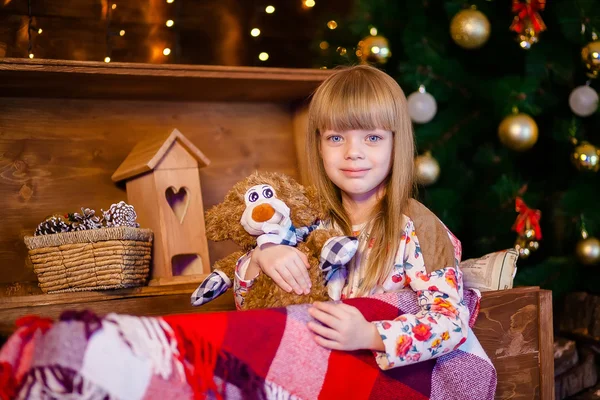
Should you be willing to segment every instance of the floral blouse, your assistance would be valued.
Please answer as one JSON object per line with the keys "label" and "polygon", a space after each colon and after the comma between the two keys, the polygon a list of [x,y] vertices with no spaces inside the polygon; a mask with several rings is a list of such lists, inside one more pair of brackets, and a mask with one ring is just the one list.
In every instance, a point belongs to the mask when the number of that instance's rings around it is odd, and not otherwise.
{"label": "floral blouse", "polygon": [[[393,320],[373,322],[382,338],[385,348],[382,352],[374,351],[378,365],[384,370],[427,360],[449,352],[457,348],[466,341],[468,329],[469,312],[463,300],[463,284],[462,273],[458,267],[461,257],[461,244],[448,229],[448,234],[455,248],[455,265],[449,266],[427,273],[413,221],[405,216],[405,228],[396,255],[395,266],[386,280],[372,290],[371,294],[375,294],[410,289],[417,293],[420,310],[416,315],[404,314]],[[364,276],[364,265],[368,257],[373,241],[368,232],[361,230],[364,226],[352,227],[359,238],[359,248],[338,288],[328,287],[330,296],[335,300],[353,297]],[[253,284],[253,279],[242,280],[251,256],[249,252],[238,260],[234,285],[235,304],[239,309],[243,306],[244,296]],[[330,286],[337,283],[330,281]]]}

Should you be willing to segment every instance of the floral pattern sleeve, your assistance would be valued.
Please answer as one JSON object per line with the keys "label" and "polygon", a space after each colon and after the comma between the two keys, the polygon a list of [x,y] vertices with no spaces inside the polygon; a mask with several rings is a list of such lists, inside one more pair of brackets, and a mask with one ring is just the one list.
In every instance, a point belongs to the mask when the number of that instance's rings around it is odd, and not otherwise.
{"label": "floral pattern sleeve", "polygon": [[246,254],[239,258],[236,265],[234,282],[233,286],[234,290],[234,297],[236,309],[241,310],[244,305],[244,300],[247,293],[250,289],[253,284],[256,277],[251,279],[247,280],[242,279],[241,277],[245,276],[246,270],[249,264],[251,257],[251,251],[246,253]]}
{"label": "floral pattern sleeve", "polygon": [[404,272],[404,286],[409,287],[417,293],[420,310],[416,315],[404,314],[391,321],[379,321],[374,323],[384,343],[385,351],[375,352],[378,365],[384,370],[434,358],[458,348],[467,339],[469,312],[463,300],[463,287],[462,274],[458,267],[458,258],[453,266],[446,266],[429,274],[426,271],[422,254],[412,221],[408,221],[397,258],[395,269],[396,274]]}

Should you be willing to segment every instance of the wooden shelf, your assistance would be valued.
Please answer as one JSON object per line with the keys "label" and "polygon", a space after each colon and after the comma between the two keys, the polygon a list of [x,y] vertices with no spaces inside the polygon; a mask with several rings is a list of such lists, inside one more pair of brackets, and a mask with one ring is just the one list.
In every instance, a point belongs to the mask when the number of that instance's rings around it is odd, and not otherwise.
{"label": "wooden shelf", "polygon": [[91,62],[52,60],[37,60],[5,58],[0,60],[0,93],[5,97],[89,98],[96,99],[204,101],[233,101],[237,102],[256,101],[278,102],[299,100],[307,97],[332,72],[326,70],[250,67],[206,66]]}
{"label": "wooden shelf", "polygon": [[80,292],[3,297],[0,303],[0,335],[8,336],[15,330],[14,322],[20,317],[33,314],[44,317],[57,319],[64,310],[90,310],[98,314],[105,314],[113,312],[134,315],[155,316],[171,314],[224,311],[235,309],[232,292],[231,290],[213,301],[201,307],[193,307],[190,303],[190,297],[197,286],[198,282],[165,286],[144,287],[106,291]]}

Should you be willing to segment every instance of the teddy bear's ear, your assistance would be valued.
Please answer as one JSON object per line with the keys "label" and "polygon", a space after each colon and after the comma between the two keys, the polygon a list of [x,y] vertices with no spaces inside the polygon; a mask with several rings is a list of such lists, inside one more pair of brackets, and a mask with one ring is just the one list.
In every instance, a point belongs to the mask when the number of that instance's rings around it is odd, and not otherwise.
{"label": "teddy bear's ear", "polygon": [[308,206],[310,210],[312,210],[314,220],[318,219],[322,219],[326,218],[323,205],[317,191],[315,187],[311,185],[305,186],[305,195],[308,201]]}
{"label": "teddy bear's ear", "polygon": [[230,216],[231,214],[227,212],[226,203],[222,203],[214,206],[205,213],[205,222],[207,238],[212,241],[222,241],[230,238],[230,231],[229,227],[231,226]]}

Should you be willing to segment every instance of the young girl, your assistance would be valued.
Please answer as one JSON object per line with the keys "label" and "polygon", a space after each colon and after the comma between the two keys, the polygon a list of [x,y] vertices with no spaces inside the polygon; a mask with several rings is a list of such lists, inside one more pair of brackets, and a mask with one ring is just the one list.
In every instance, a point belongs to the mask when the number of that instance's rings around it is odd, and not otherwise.
{"label": "young girl", "polygon": [[[460,243],[448,232],[455,246],[455,259],[453,265],[436,265],[437,271],[427,272],[413,222],[403,212],[412,196],[413,182],[414,138],[405,96],[398,84],[390,76],[375,68],[362,65],[338,70],[316,90],[310,106],[307,150],[312,180],[329,212],[329,220],[320,225],[338,229],[340,234],[359,237],[359,248],[351,263],[341,292],[332,296],[334,300],[397,291],[408,288],[416,292],[421,311],[415,315],[405,314],[392,321],[367,322],[357,308],[341,303],[315,303],[308,311],[315,320],[307,323],[317,343],[329,349],[346,350],[368,349],[375,351],[378,364],[383,370],[433,358],[455,349],[466,340],[469,312],[463,301],[462,275],[459,270]],[[238,304],[259,273],[265,273],[284,289],[300,294],[309,292],[310,286],[305,258],[294,247],[282,245],[264,245],[239,261],[234,288]]]}

